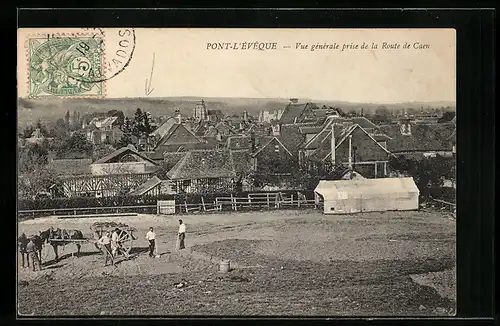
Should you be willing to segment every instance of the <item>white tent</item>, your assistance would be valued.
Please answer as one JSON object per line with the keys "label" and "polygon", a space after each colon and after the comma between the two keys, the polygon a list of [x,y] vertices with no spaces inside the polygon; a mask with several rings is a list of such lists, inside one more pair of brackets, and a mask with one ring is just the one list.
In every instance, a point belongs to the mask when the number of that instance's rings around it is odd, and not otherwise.
{"label": "white tent", "polygon": [[320,195],[324,200],[324,214],[340,214],[375,211],[404,210],[417,210],[419,206],[419,190],[412,177],[408,178],[387,178],[365,179],[341,180],[321,180],[315,189],[315,194],[316,202],[319,203]]}

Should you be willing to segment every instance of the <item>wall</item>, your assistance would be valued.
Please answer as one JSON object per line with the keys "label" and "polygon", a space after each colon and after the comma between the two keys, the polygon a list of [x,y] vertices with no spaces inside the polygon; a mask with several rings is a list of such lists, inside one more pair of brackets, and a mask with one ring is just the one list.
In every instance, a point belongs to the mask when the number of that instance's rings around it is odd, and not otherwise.
{"label": "wall", "polygon": [[[395,193],[391,195],[379,198],[368,198],[364,199],[360,198],[352,198],[333,200],[328,200],[324,202],[324,214],[343,214],[350,213],[383,211],[406,210],[417,210],[419,207],[419,198],[417,193]],[[331,210],[332,206],[335,210]]]}
{"label": "wall", "polygon": [[121,174],[128,174],[145,173],[146,167],[146,162],[125,162],[123,163],[115,163],[93,164],[90,165],[91,169],[91,173],[94,175],[98,175]]}
{"label": "wall", "polygon": [[[256,155],[257,161],[257,171],[262,168],[258,165],[263,164],[262,162],[270,163],[272,161],[273,165],[270,172],[278,173],[282,173],[289,172],[289,167],[291,166],[293,158],[279,142],[275,138],[271,142]],[[278,146],[278,152],[275,151],[276,147],[274,146]]]}

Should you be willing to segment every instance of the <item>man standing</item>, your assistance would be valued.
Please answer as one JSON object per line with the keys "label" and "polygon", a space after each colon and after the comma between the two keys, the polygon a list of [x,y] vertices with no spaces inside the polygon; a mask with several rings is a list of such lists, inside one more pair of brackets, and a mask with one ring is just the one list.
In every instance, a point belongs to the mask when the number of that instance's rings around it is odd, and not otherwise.
{"label": "man standing", "polygon": [[150,227],[149,230],[146,235],[146,238],[149,242],[149,255],[152,259],[154,257],[155,241],[155,234],[153,230],[153,227]]}
{"label": "man standing", "polygon": [[40,263],[35,244],[34,243],[32,238],[30,238],[28,243],[26,246],[26,250],[28,254],[28,267],[29,265],[29,260],[32,260],[32,270],[35,271],[36,271],[36,266],[34,265],[37,265],[39,270],[41,270],[41,266]]}
{"label": "man standing", "polygon": [[116,257],[116,254],[119,248],[119,244],[118,240],[119,236],[118,233],[119,229],[117,228],[116,227],[112,234],[111,239],[111,244],[112,252],[113,257]]}
{"label": "man standing", "polygon": [[185,237],[186,227],[182,220],[183,219],[179,219],[179,229],[178,233],[179,243],[179,249],[183,249],[185,248],[185,244],[184,243]]}
{"label": "man standing", "polygon": [[107,266],[108,260],[109,257],[111,260],[112,265],[115,266],[114,262],[114,258],[112,254],[111,241],[110,236],[110,232],[106,232],[97,242],[103,246],[103,248],[105,256],[105,265],[103,266]]}

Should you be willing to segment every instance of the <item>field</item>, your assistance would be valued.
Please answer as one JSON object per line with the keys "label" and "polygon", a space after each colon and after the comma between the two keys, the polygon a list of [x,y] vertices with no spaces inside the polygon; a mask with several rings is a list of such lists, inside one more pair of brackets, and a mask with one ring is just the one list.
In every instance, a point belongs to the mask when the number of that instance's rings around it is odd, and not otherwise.
{"label": "field", "polygon": [[[52,248],[45,247],[42,255],[46,265],[42,271],[34,272],[27,268],[18,267],[18,301],[19,313],[25,315],[252,315],[369,316],[434,316],[453,315],[455,311],[455,221],[438,212],[393,212],[330,216],[312,211],[283,211],[181,216],[187,225],[186,250],[174,251],[178,216],[166,216],[140,215],[136,217],[106,218],[129,224],[139,229],[134,246],[134,257],[127,261],[119,259],[116,267],[104,267],[104,260],[91,243],[82,246],[82,257],[71,257],[77,246],[71,244],[59,250],[61,260],[55,264]],[[81,230],[90,237],[89,226],[98,219],[89,218],[67,219],[44,218],[20,222],[18,231],[30,234],[55,226]],[[151,226],[155,228],[161,258],[148,258],[145,231]],[[228,259],[238,267],[226,274],[218,273],[218,258]]]}

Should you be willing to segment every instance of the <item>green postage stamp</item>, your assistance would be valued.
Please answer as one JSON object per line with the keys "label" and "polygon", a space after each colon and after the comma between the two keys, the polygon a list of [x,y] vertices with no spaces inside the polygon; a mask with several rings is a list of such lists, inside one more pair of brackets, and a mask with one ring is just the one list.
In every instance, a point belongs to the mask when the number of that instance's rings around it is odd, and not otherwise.
{"label": "green postage stamp", "polygon": [[28,37],[29,83],[29,98],[50,97],[104,97],[104,92],[103,66],[104,48],[103,38],[98,36],[64,35],[47,35],[43,36]]}

